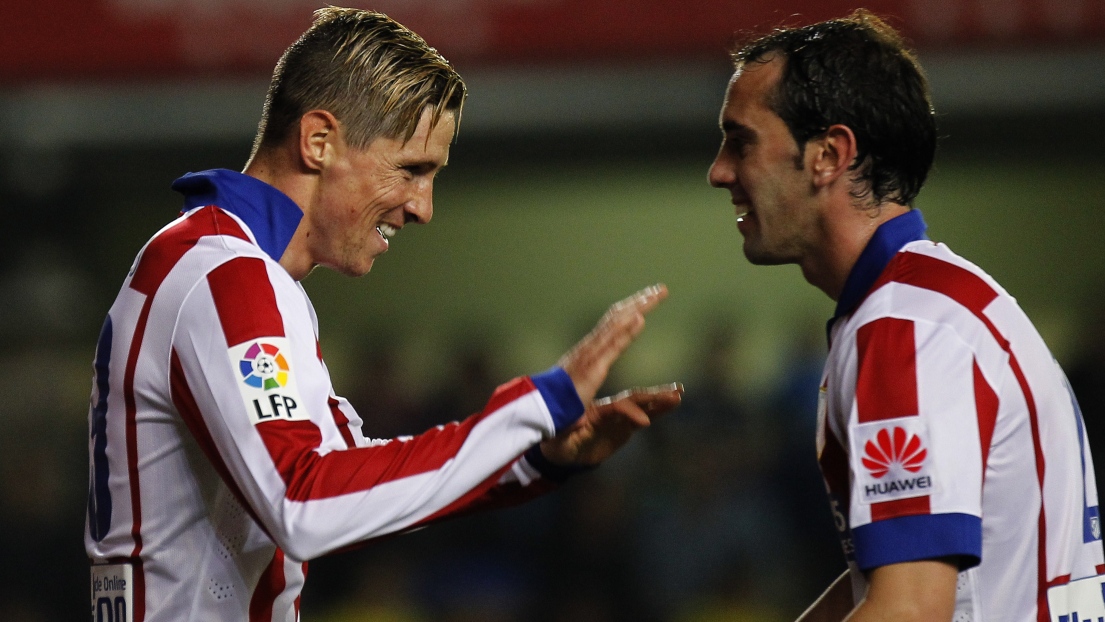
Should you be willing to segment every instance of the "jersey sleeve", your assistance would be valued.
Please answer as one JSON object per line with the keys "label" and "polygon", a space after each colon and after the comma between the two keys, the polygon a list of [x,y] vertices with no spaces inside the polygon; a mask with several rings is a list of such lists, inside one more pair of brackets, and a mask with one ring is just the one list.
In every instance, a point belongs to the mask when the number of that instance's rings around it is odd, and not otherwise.
{"label": "jersey sleeve", "polygon": [[856,563],[863,570],[894,563],[952,556],[959,558],[961,567],[978,565],[981,555],[981,503],[985,448],[990,444],[982,423],[997,407],[994,393],[980,373],[971,348],[945,325],[884,316],[860,327],[856,334],[856,377],[848,422],[848,456],[851,482],[849,515]]}
{"label": "jersey sleeve", "polygon": [[462,421],[436,427],[415,437],[350,443],[348,431],[343,432],[330,381],[318,353],[308,305],[302,292],[278,265],[260,258],[236,257],[212,270],[191,292],[181,307],[171,352],[170,377],[173,403],[215,469],[275,542],[290,556],[302,561],[374,537],[407,529],[505,497],[539,478],[539,473],[520,456],[529,448],[575,422],[584,409],[567,374],[557,368],[539,376],[518,378],[499,387],[483,410]]}

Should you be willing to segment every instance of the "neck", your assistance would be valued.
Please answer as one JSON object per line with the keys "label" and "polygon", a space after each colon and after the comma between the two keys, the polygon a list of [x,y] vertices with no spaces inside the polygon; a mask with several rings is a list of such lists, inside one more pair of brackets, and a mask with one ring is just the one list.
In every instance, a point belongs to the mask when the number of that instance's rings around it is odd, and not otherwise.
{"label": "neck", "polygon": [[262,149],[255,154],[244,167],[243,173],[266,183],[281,191],[295,202],[304,214],[284,253],[279,260],[280,265],[297,281],[306,277],[314,267],[307,242],[310,236],[310,198],[314,191],[316,177],[300,170],[280,149]]}
{"label": "neck", "polygon": [[824,291],[833,301],[838,301],[848,277],[860,256],[878,228],[884,223],[908,211],[909,207],[893,203],[887,203],[872,207],[858,207],[849,201],[846,205],[842,205],[824,221],[823,241],[799,263],[806,281]]}

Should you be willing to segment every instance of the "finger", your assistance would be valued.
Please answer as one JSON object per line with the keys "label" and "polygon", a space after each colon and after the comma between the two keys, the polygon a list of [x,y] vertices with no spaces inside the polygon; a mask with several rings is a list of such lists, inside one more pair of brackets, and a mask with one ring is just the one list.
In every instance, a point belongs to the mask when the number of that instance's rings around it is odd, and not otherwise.
{"label": "finger", "polygon": [[618,302],[611,306],[595,329],[601,331],[610,329],[612,335],[623,336],[616,333],[621,332],[631,340],[637,336],[643,329],[645,316],[668,296],[668,291],[665,285],[657,284],[641,290],[633,295]]}
{"label": "finger", "polygon": [[649,286],[622,300],[612,305],[611,311],[621,311],[627,309],[631,309],[643,314],[646,314],[658,305],[668,294],[668,289],[662,282]]}
{"label": "finger", "polygon": [[640,404],[651,402],[669,402],[680,403],[684,388],[681,383],[669,383],[662,385],[656,385],[642,388],[638,387],[624,390],[614,395],[601,398],[595,401],[596,404],[605,404],[620,400],[628,399]]}
{"label": "finger", "polygon": [[620,356],[644,328],[644,316],[668,296],[668,291],[665,285],[657,284],[641,290],[633,295],[614,304],[605,315],[585,341],[611,362]]}
{"label": "finger", "polygon": [[602,406],[625,403],[631,403],[637,406],[651,419],[662,415],[678,407],[681,402],[683,391],[682,385],[678,383],[665,384],[644,388],[635,388],[623,391],[613,396],[605,397],[593,402],[598,406]]}
{"label": "finger", "polygon": [[600,399],[593,403],[600,419],[606,419],[612,417],[618,417],[626,421],[635,428],[649,427],[651,419],[642,407],[630,399],[623,398],[599,404]]}

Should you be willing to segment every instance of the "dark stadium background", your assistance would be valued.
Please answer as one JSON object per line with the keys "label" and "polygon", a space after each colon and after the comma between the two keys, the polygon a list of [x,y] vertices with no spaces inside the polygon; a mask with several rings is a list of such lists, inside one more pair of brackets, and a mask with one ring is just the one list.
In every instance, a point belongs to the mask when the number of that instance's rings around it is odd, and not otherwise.
{"label": "dark stadium background", "polygon": [[[305,280],[320,315],[322,343],[337,389],[357,405],[374,436],[410,433],[478,409],[497,382],[549,366],[614,300],[656,280],[668,283],[672,296],[649,320],[649,329],[614,371],[609,387],[680,380],[687,388],[687,406],[640,437],[609,464],[530,506],[453,522],[312,563],[302,618],[314,622],[456,620],[767,622],[790,619],[843,567],[813,460],[813,406],[830,300],[804,283],[795,267],[753,268],[744,262],[728,196],[704,183],[719,135],[715,120],[729,71],[725,53],[737,31],[813,21],[850,12],[852,1],[746,2],[716,0],[383,0],[355,5],[383,10],[421,33],[454,62],[472,89],[449,168],[439,177],[433,224],[404,231],[368,277],[355,281],[320,271]],[[185,171],[243,167],[270,71],[281,50],[308,25],[316,2],[305,0],[6,0],[0,11],[0,418],[0,619],[30,622],[86,619],[89,574],[81,543],[87,481],[87,402],[96,332],[135,253],[180,207],[168,184]],[[1093,438],[1105,428],[1105,256],[1101,239],[1105,229],[1105,3],[1100,0],[881,0],[865,5],[900,26],[916,44],[932,80],[942,137],[934,173],[920,199],[931,233],[991,272],[1022,302],[1073,379]]]}

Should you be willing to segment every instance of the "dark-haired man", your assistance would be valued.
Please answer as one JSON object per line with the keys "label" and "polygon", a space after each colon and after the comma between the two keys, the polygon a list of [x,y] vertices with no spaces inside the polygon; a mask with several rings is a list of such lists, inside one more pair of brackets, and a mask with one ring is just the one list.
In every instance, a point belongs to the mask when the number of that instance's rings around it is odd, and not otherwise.
{"label": "dark-haired man", "polygon": [[404,225],[431,220],[433,176],[445,166],[465,94],[464,84],[450,65],[418,36],[380,13],[330,7],[317,12],[314,25],[284,54],[276,68],[254,149],[244,174],[221,169],[186,175],[173,184],[185,196],[183,216],[156,234],[142,250],[106,318],[97,349],[90,419],[90,478],[86,548],[92,563],[92,610],[94,620],[296,621],[308,559],[378,536],[408,530],[448,516],[535,495],[580,466],[598,464],[624,444],[633,431],[679,403],[678,386],[628,392],[591,403],[610,366],[643,328],[645,315],[667,295],[663,286],[653,286],[613,306],[596,327],[547,373],[513,380],[497,389],[482,413],[418,436],[386,440],[367,439],[355,410],[334,392],[318,345],[316,315],[298,281],[320,264],[350,275],[364,275]]}
{"label": "dark-haired man", "polygon": [[1105,617],[1102,590],[1103,559],[1093,467],[1080,414],[1061,370],[1016,302],[982,270],[926,237],[922,215],[911,206],[927,175],[935,151],[935,128],[926,80],[917,61],[894,30],[869,13],[860,10],[850,17],[771,33],[740,48],[719,121],[725,138],[709,174],[710,184],[730,191],[748,260],[759,265],[798,263],[805,278],[838,303],[829,327],[830,349],[820,389],[817,451],[849,569],[803,616],[801,620],[1026,622],[1065,621]]}

